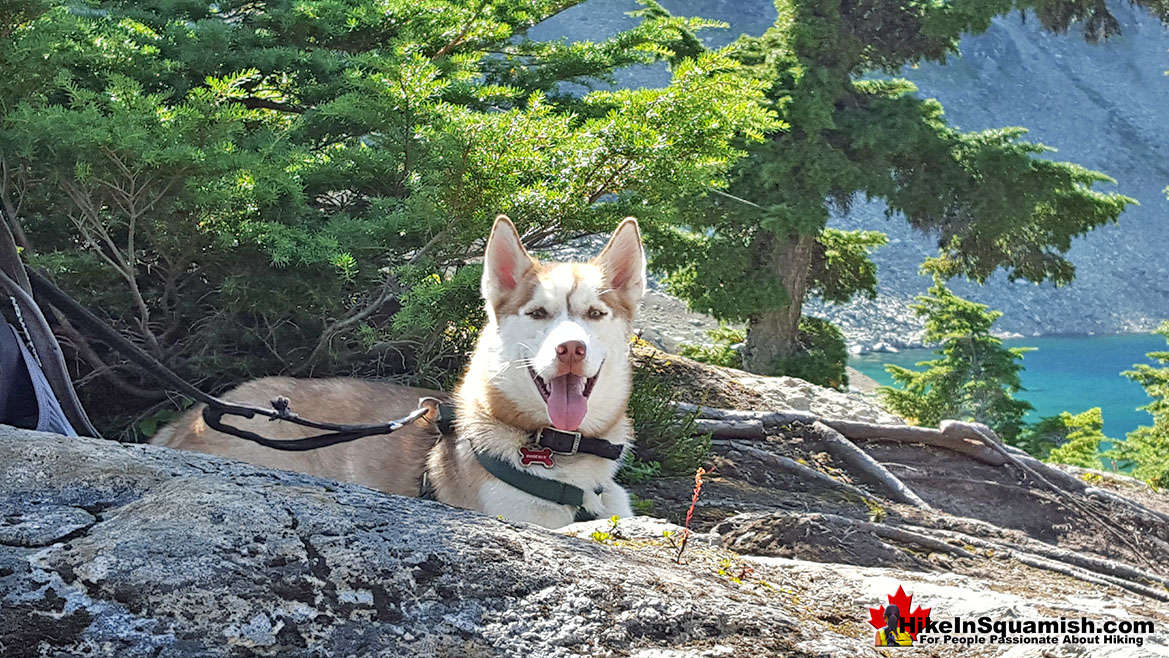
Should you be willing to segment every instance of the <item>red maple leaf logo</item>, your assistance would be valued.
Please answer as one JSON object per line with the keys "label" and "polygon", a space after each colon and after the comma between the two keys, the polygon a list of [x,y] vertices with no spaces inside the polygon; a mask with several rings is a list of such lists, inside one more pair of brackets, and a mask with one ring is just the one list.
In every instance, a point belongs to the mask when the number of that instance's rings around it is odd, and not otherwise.
{"label": "red maple leaf logo", "polygon": [[[916,641],[919,632],[924,629],[930,618],[931,609],[919,607],[911,613],[907,612],[911,609],[912,596],[905,593],[900,584],[896,594],[887,596],[889,603],[896,605],[901,614],[901,626]],[[876,608],[869,608],[870,616],[869,624],[878,629],[885,626],[884,612],[886,607],[883,605]]]}

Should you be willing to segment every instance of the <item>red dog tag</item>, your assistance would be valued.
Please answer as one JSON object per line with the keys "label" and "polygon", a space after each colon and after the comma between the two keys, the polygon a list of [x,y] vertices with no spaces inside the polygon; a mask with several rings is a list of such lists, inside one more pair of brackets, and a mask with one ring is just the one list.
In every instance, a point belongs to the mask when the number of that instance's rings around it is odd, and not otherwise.
{"label": "red dog tag", "polygon": [[528,466],[534,463],[540,464],[546,468],[552,468],[554,465],[551,448],[520,448],[521,465]]}

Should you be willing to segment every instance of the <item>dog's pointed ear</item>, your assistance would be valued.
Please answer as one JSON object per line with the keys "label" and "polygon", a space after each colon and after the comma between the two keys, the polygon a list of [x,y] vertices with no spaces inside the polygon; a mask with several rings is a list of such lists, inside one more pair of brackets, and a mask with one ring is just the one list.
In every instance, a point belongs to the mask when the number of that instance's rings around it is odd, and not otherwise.
{"label": "dog's pointed ear", "polygon": [[496,219],[486,246],[481,287],[481,291],[485,299],[493,301],[501,295],[515,290],[519,282],[533,265],[533,261],[523,246],[520,236],[512,221],[506,215],[499,215]]}
{"label": "dog's pointed ear", "polygon": [[620,293],[633,301],[641,299],[644,294],[646,285],[646,262],[642,240],[637,220],[628,216],[617,228],[606,246],[592,262],[603,271],[607,288]]}

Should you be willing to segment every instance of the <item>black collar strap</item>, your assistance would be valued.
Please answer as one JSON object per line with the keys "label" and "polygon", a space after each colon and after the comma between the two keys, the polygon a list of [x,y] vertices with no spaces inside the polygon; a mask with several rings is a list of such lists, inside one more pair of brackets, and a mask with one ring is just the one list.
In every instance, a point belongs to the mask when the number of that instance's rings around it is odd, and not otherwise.
{"label": "black collar strap", "polygon": [[[544,427],[529,435],[535,447],[547,447],[557,454],[568,455],[582,453],[589,454],[616,461],[621,458],[624,449],[623,445],[596,438],[584,437],[579,433],[560,430],[552,427]],[[455,405],[447,403],[443,403],[438,406],[438,417],[436,422],[440,431],[444,434],[454,434]]]}
{"label": "black collar strap", "polygon": [[546,447],[559,454],[570,455],[581,453],[585,453],[616,461],[621,458],[624,446],[601,439],[588,437],[583,437],[580,433],[565,431],[550,427],[543,427],[531,434],[532,441],[538,447]]}
{"label": "black collar strap", "polygon": [[594,515],[583,507],[584,491],[578,487],[562,482],[536,476],[516,468],[505,461],[487,454],[476,452],[476,457],[480,464],[490,473],[504,482],[524,492],[552,503],[576,507],[574,521],[586,521],[596,519]]}
{"label": "black collar strap", "polygon": [[441,433],[446,434],[454,434],[454,421],[456,408],[454,404],[448,403],[440,403],[438,406],[438,412],[436,420],[436,424]]}

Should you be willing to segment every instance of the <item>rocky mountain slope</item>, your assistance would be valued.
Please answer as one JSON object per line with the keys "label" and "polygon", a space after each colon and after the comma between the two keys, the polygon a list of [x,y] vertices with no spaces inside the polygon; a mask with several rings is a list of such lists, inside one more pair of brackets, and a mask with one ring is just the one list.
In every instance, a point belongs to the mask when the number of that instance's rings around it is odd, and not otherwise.
{"label": "rocky mountain slope", "polygon": [[[67,655],[170,658],[204,656],[630,656],[642,658],[697,656],[875,656],[870,612],[903,589],[937,618],[1151,620],[1155,630],[1129,635],[1133,645],[1084,645],[921,644],[915,656],[1169,656],[1169,524],[1169,498],[1125,478],[1102,474],[1046,472],[1071,488],[1048,488],[1010,464],[991,465],[941,447],[876,439],[856,444],[918,492],[921,504],[894,503],[879,483],[853,468],[820,434],[794,426],[769,430],[766,437],[715,440],[688,547],[679,560],[680,527],[691,498],[693,477],[657,478],[633,487],[665,522],[639,518],[573,525],[556,532],[357,487],[165,448],[70,438],[0,427],[0,655],[11,658]],[[677,399],[760,410],[801,409],[827,417],[904,425],[863,401],[788,378],[767,378],[706,366],[640,348],[638,362],[683,385]]]}
{"label": "rocky mountain slope", "polygon": [[[1164,254],[1169,239],[1168,206],[1163,190],[1169,183],[1169,108],[1169,32],[1157,20],[1126,3],[1112,2],[1110,6],[1120,21],[1124,34],[1099,45],[1086,44],[1075,30],[1065,36],[1044,32],[1033,17],[1017,13],[999,18],[985,34],[964,38],[959,55],[943,65],[929,63],[902,72],[926,96],[940,99],[952,124],[968,131],[1019,125],[1030,129],[1030,139],[1057,149],[1051,156],[1107,172],[1119,181],[1116,190],[1137,199],[1142,204],[1127,211],[1116,226],[1105,227],[1076,242],[1070,255],[1077,266],[1077,280],[1066,288],[1010,282],[998,275],[983,287],[956,281],[957,292],[1006,312],[998,327],[1002,331],[1026,335],[1147,330],[1169,316],[1169,263]],[[834,225],[850,228],[873,228],[889,232],[892,243],[876,255],[881,281],[878,300],[824,308],[814,305],[808,311],[832,318],[844,328],[852,343],[867,348],[881,342],[902,346],[916,342],[921,327],[906,305],[930,283],[916,272],[923,259],[937,251],[929,236],[915,234],[902,222],[885,220],[881,203],[859,203],[845,216],[835,218]],[[708,42],[720,46],[742,33],[758,34],[771,25],[776,13],[770,0],[675,0],[662,3],[676,14],[705,16],[729,22],[729,30],[707,32]],[[543,38],[599,39],[635,21],[620,14],[638,8],[634,0],[591,0],[538,27],[533,36]],[[668,74],[660,67],[622,73],[618,83],[634,86],[663,84]]]}

